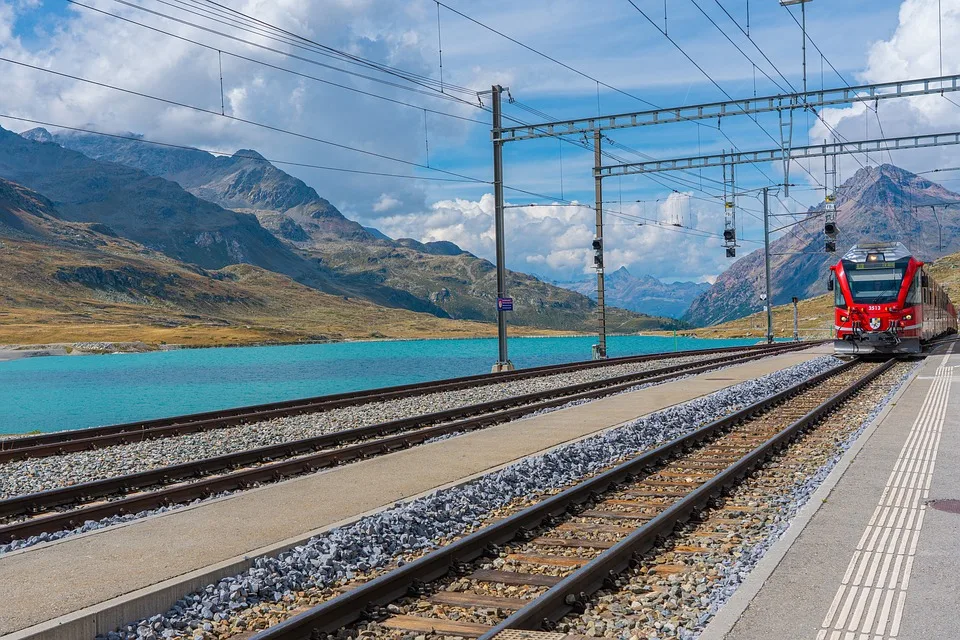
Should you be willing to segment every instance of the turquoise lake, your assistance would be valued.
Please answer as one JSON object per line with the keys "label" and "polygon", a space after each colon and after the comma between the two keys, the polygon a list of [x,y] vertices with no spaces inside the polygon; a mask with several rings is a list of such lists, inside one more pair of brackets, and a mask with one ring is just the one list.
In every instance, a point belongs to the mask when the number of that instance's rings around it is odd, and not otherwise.
{"label": "turquoise lake", "polygon": [[[488,372],[497,355],[496,339],[465,339],[345,343],[259,347],[192,349],[154,353],[89,356],[35,357],[0,363],[0,434],[62,430],[142,420],[239,406],[456,377]],[[559,338],[510,338],[510,358],[518,368],[589,359],[594,337]],[[726,340],[662,337],[626,336],[608,339],[608,352],[611,357],[669,351],[756,344],[756,339]]]}

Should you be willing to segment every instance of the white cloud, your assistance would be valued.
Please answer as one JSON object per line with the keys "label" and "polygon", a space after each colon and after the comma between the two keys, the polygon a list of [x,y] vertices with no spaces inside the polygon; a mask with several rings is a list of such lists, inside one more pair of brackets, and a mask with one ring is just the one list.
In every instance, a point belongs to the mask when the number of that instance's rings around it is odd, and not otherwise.
{"label": "white cloud", "polygon": [[[638,203],[624,204],[621,218],[609,212],[605,220],[605,264],[609,272],[624,265],[634,273],[647,273],[666,280],[709,280],[728,265],[717,237],[706,238],[689,231],[698,227],[702,217],[708,227],[717,223],[715,210],[700,206],[686,194],[674,193],[654,209]],[[593,252],[591,246],[595,233],[595,213],[592,206],[513,206],[508,203],[504,221],[508,232],[507,251],[509,267],[559,279],[570,279],[593,273]],[[486,194],[478,201],[455,199],[436,202],[427,211],[387,216],[377,221],[376,226],[389,235],[412,235],[424,241],[448,240],[482,257],[491,258],[495,255],[494,206],[492,194]],[[648,217],[653,222],[637,223],[642,217]],[[670,226],[674,223],[682,224],[683,228]]]}
{"label": "white cloud", "polygon": [[379,199],[373,205],[372,210],[377,213],[384,213],[394,209],[402,203],[397,199],[385,193],[382,193]]}
{"label": "white cloud", "polygon": [[[220,113],[220,64],[216,52],[70,5],[44,38],[17,37],[15,25],[39,0],[0,0],[0,55],[191,104]],[[272,159],[394,173],[412,173],[414,169],[288,135],[6,64],[0,77],[5,113],[72,125],[142,133],[149,139],[225,150],[252,147]],[[626,3],[601,11],[576,0],[530,3],[487,0],[463,6],[467,13],[608,82],[666,104],[679,102],[692,83],[707,82]],[[415,162],[426,162],[422,112],[276,71],[223,54],[224,107],[229,114]],[[494,256],[493,201],[474,185],[412,182],[368,175],[351,175],[284,166],[353,218],[396,237],[452,241],[488,259]],[[346,51],[434,77],[437,72],[436,5],[428,0],[235,0],[236,9]],[[665,227],[607,215],[605,232],[607,269],[623,266],[666,279],[710,280],[728,265],[717,237],[689,235],[671,224],[717,233],[722,226],[721,207],[675,192],[656,204],[623,204],[625,215],[653,218]],[[594,112],[596,85],[443,10],[444,79],[460,85],[483,88],[497,82],[511,87],[519,100],[542,99],[538,106],[563,117]],[[827,52],[842,71],[866,65],[859,79],[867,82],[936,75],[940,71],[936,40],[936,0],[904,0],[894,34],[865,47],[867,39],[889,31],[890,0],[864,14],[862,0],[831,0],[829,27],[812,13],[810,26],[846,35]],[[592,271],[593,209],[550,205],[507,209],[509,265],[563,279]],[[112,3],[98,3],[102,8],[223,49],[368,91],[486,121],[489,115],[468,106],[412,94],[274,54]],[[693,8],[682,4],[671,8],[671,32],[731,92],[744,96],[752,70]],[[444,167],[486,179],[490,177],[487,127],[430,115],[430,159]],[[960,128],[960,109],[939,96],[879,104],[885,132],[890,135]],[[779,7],[767,8],[769,18],[758,19],[752,34],[782,69],[797,66],[797,30]],[[546,164],[547,152],[510,151],[508,183],[544,193],[558,193],[556,164]],[[824,117],[852,140],[879,133],[875,117],[861,106],[824,111]],[[567,196],[592,197],[592,155],[563,151]],[[960,0],[944,0],[944,71],[960,72]],[[643,138],[642,148],[661,157],[689,153],[699,141],[664,130],[664,136]],[[946,149],[896,155],[894,159],[918,170],[960,161],[960,149]],[[770,146],[749,124],[729,130],[744,148]],[[615,103],[637,108],[637,102],[604,89],[603,109]],[[290,48],[247,33],[239,34],[259,44]],[[31,126],[7,120],[3,125],[20,131]],[[814,126],[812,138],[824,139],[827,130]],[[842,172],[847,176],[857,166],[847,159]],[[755,233],[757,222],[747,219],[747,234]],[[657,60],[655,65],[637,65],[638,58]]]}
{"label": "white cloud", "polygon": [[[900,6],[898,23],[891,37],[874,42],[868,49],[866,67],[856,78],[862,83],[876,83],[918,78],[940,76],[941,62],[938,32],[938,17],[942,17],[942,68],[945,75],[960,72],[960,50],[954,45],[960,37],[960,0],[904,0]],[[960,130],[960,105],[960,93],[947,93],[943,96],[937,95],[887,101],[866,105],[862,103],[839,109],[824,109],[823,118],[844,137],[853,140],[883,137],[880,126],[887,137],[956,131]],[[930,149],[895,152],[892,156],[894,163],[913,170],[925,170],[960,161],[960,149],[952,146]],[[861,155],[856,158],[846,157],[842,159],[842,175],[851,175],[867,158]],[[812,129],[811,137],[815,140],[832,139],[832,133],[819,121]],[[891,161],[890,153],[881,155],[870,155],[870,163]]]}

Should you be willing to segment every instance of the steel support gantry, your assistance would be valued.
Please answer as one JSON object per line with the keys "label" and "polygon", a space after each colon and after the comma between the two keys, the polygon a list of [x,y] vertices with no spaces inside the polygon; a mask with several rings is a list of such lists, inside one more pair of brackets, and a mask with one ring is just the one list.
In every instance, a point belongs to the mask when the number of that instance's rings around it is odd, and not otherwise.
{"label": "steel support gantry", "polygon": [[939,77],[847,87],[709,103],[680,107],[667,108],[503,128],[500,131],[500,139],[505,142],[571,135],[592,137],[593,130],[601,131],[721,118],[735,116],[806,109],[898,98],[903,98],[960,91],[960,75],[948,75]]}
{"label": "steel support gantry", "polygon": [[787,156],[781,148],[744,152],[740,151],[672,159],[659,160],[603,166],[599,170],[599,174],[604,177],[719,167],[730,165],[772,162],[787,159],[794,161],[812,158],[865,153],[874,153],[960,144],[960,131],[934,134],[865,140],[825,143],[816,145],[793,147]]}
{"label": "steel support gantry", "polygon": [[[596,187],[597,232],[594,242],[598,279],[598,325],[599,342],[595,349],[595,357],[606,357],[602,223],[602,179],[613,176],[729,165],[731,193],[725,198],[726,216],[724,235],[728,256],[734,257],[736,252],[735,184],[733,178],[733,165],[783,160],[786,173],[792,160],[824,156],[960,144],[960,133],[827,144],[792,148],[793,112],[797,110],[816,110],[822,107],[871,102],[875,104],[882,100],[957,92],[960,88],[960,74],[892,82],[880,83],[691,105],[503,128],[499,116],[501,87],[495,85],[491,91],[497,114],[491,133],[494,150],[496,227],[498,286],[498,302],[506,297],[504,280],[505,268],[503,217],[503,197],[502,146],[508,142],[567,136],[576,136],[594,140],[596,145],[594,175]],[[599,146],[603,131],[713,119],[774,112],[780,116],[782,145],[779,149],[744,153],[740,152],[692,158],[608,166],[599,164]],[[498,306],[499,359],[493,370],[513,368],[507,356],[505,315]],[[790,136],[784,134],[785,126],[789,126]]]}

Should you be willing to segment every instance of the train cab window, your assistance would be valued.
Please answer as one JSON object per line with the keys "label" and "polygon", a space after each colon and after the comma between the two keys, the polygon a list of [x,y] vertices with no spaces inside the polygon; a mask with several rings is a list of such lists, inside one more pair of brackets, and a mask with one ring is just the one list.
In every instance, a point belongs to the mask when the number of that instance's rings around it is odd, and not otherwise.
{"label": "train cab window", "polygon": [[910,306],[922,304],[922,290],[920,286],[920,276],[918,271],[914,278],[908,291],[905,303],[908,306]]}
{"label": "train cab window", "polygon": [[841,287],[834,281],[833,276],[831,276],[831,283],[833,286],[831,287],[834,293],[835,301],[835,307],[842,308],[846,308],[847,304]]}
{"label": "train cab window", "polygon": [[877,268],[875,269],[845,269],[848,284],[853,298],[853,302],[859,304],[873,304],[895,302],[898,296],[905,271],[901,268]]}

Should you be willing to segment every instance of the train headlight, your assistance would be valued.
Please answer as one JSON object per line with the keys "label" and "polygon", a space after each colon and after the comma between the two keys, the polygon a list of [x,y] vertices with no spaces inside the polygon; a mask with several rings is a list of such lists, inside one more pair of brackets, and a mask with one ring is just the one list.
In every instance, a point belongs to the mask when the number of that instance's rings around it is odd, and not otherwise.
{"label": "train headlight", "polygon": [[913,319],[913,315],[911,314],[907,314],[902,317],[906,320],[911,320]]}
{"label": "train headlight", "polygon": [[849,318],[845,315],[842,315],[840,319],[841,319],[841,322],[847,322]]}

